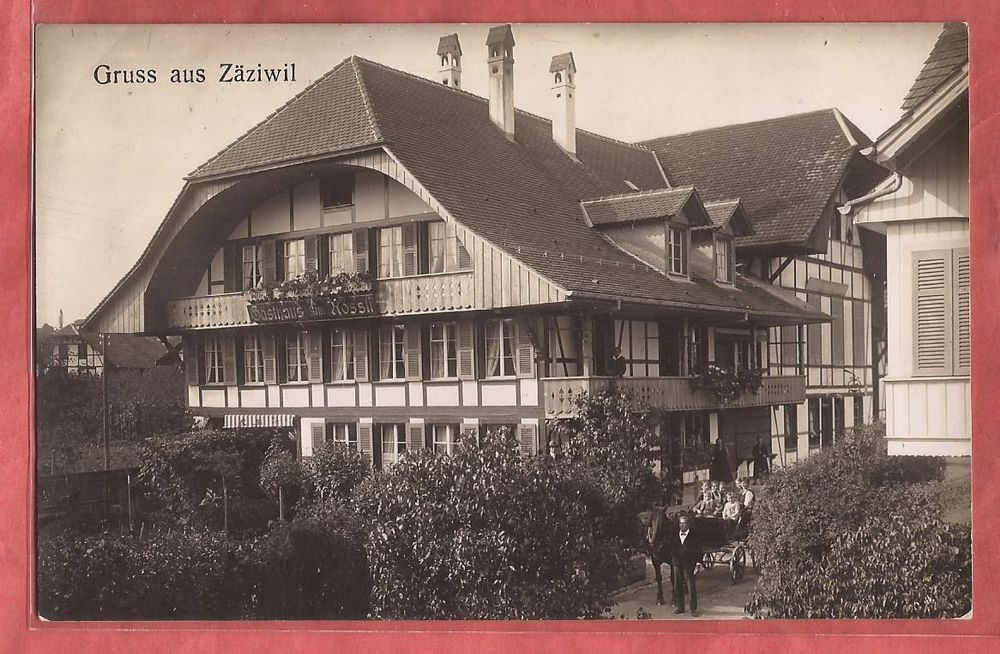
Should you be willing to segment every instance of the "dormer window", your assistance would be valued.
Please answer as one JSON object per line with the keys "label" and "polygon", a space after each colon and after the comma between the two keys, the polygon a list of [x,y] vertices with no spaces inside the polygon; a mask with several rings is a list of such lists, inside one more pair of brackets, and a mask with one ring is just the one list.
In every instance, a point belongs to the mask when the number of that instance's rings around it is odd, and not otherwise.
{"label": "dormer window", "polygon": [[677,226],[668,226],[667,258],[668,270],[671,274],[686,276],[688,273],[688,233],[685,228]]}
{"label": "dormer window", "polygon": [[349,174],[338,174],[323,179],[321,183],[321,196],[323,209],[332,209],[351,206],[353,205],[354,182],[353,176]]}
{"label": "dormer window", "polygon": [[732,242],[729,238],[716,236],[714,245],[716,273],[717,281],[725,283],[732,283],[734,279],[734,267],[733,246]]}

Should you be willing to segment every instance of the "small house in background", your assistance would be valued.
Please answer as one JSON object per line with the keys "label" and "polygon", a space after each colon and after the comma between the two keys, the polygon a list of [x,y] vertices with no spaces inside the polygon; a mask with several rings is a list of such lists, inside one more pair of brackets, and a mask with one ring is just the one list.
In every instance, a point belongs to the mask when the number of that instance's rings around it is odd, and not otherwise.
{"label": "small house in background", "polygon": [[110,334],[107,358],[100,335],[80,330],[81,319],[52,332],[47,338],[39,338],[37,367],[40,373],[58,367],[72,374],[103,374],[106,359],[112,369],[127,370],[143,370],[158,365],[178,365],[181,359],[175,348],[171,348],[158,338],[138,336],[130,334]]}
{"label": "small house in background", "polygon": [[891,454],[965,456],[971,454],[971,407],[970,384],[971,352],[970,313],[969,204],[968,29],[964,23],[947,23],[903,103],[904,116],[879,137],[870,153],[871,158],[895,172],[870,194],[844,207],[847,215],[855,214],[856,222],[886,238],[889,364],[885,381],[887,437]]}

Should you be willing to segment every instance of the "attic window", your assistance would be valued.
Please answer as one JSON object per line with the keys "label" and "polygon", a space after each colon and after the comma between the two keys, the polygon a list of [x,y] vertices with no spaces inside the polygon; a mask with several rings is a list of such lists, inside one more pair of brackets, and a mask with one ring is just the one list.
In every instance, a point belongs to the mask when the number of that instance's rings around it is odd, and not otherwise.
{"label": "attic window", "polygon": [[668,269],[671,274],[687,276],[688,272],[688,232],[684,227],[670,226],[668,229],[668,249],[667,253]]}
{"label": "attic window", "polygon": [[562,75],[560,72],[556,72],[555,75],[555,83],[558,84],[562,82]]}
{"label": "attic window", "polygon": [[323,179],[321,183],[321,196],[323,209],[331,209],[352,206],[353,204],[354,181],[353,176],[349,174],[337,174]]}
{"label": "attic window", "polygon": [[733,283],[734,263],[732,241],[728,238],[720,237],[716,237],[715,242],[715,254],[716,276],[717,281],[727,283]]}

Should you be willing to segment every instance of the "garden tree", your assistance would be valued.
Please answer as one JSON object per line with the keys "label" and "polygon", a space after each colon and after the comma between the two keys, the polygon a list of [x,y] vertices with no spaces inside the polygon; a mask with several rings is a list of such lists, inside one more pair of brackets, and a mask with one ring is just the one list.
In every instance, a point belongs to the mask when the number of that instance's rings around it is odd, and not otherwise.
{"label": "garden tree", "polygon": [[357,486],[362,483],[369,473],[369,467],[362,459],[357,451],[348,449],[336,443],[326,443],[313,450],[313,455],[302,463],[302,498],[299,509],[317,509],[327,504],[340,505],[348,502]]}
{"label": "garden tree", "polygon": [[366,548],[372,576],[372,614],[377,617],[407,619],[528,619],[598,617],[610,604],[609,597],[624,558],[620,546],[596,526],[607,512],[604,496],[588,470],[571,462],[555,462],[518,456],[516,439],[506,430],[482,435],[479,443],[467,437],[452,456],[425,451],[406,456],[386,472],[367,479],[355,492],[354,501],[366,532]]}
{"label": "garden tree", "polygon": [[290,446],[288,439],[277,438],[272,440],[265,454],[260,470],[260,487],[273,499],[277,501],[279,510],[279,520],[284,521],[286,517],[286,506],[294,505],[301,493],[303,471],[303,467]]}
{"label": "garden tree", "polygon": [[145,440],[141,451],[139,479],[146,484],[155,512],[169,524],[210,526],[214,528],[258,529],[264,527],[273,511],[273,505],[260,488],[260,470],[266,449],[272,440],[283,437],[279,429],[248,429],[218,430],[206,429]]}
{"label": "garden tree", "polygon": [[36,378],[36,443],[39,465],[44,465],[57,458],[61,465],[72,461],[75,451],[81,447],[100,444],[102,426],[101,385],[100,378],[88,375],[69,375],[64,369],[50,368]]}
{"label": "garden tree", "polygon": [[[851,430],[833,447],[772,475],[755,505],[750,543],[759,571],[758,583],[746,610],[757,617],[953,617],[963,613],[970,596],[971,573],[966,559],[972,555],[968,530],[943,524],[939,502],[943,463],[931,458],[889,457],[877,426]],[[909,570],[889,571],[893,565]]]}
{"label": "garden tree", "polygon": [[185,390],[184,371],[178,366],[156,366],[148,369],[138,370],[111,370],[108,378],[109,398],[112,411],[117,417],[118,428],[114,432],[113,437],[121,439],[139,439],[167,433],[176,433],[184,430],[190,423],[190,416],[185,404]]}
{"label": "garden tree", "polygon": [[612,523],[609,528],[620,537],[628,540],[633,536],[636,517],[639,512],[653,506],[671,503],[675,484],[664,474],[659,478],[653,471],[653,464],[658,455],[654,448],[665,446],[657,431],[658,417],[654,411],[624,391],[613,389],[590,395],[581,395],[577,401],[577,418],[563,422],[560,426],[570,436],[562,454],[563,459],[586,468],[597,482],[611,507]]}

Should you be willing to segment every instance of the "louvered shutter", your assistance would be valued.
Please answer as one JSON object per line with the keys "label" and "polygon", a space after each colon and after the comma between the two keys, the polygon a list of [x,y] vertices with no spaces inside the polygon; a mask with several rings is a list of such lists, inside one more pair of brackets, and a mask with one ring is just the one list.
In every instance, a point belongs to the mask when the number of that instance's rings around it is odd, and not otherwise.
{"label": "louvered shutter", "polygon": [[237,292],[242,290],[242,248],[234,245],[226,245],[223,251],[224,275],[223,279],[224,285],[224,292],[228,293],[233,292]]}
{"label": "louvered shutter", "polygon": [[261,271],[264,284],[275,281],[277,276],[276,265],[276,243],[272,240],[267,240],[262,243],[260,248],[261,264]]}
{"label": "louvered shutter", "polygon": [[183,345],[185,376],[187,385],[199,385],[199,358],[198,346],[195,336],[186,334],[183,338]]}
{"label": "louvered shutter", "polygon": [[369,377],[369,367],[368,358],[369,348],[368,329],[356,329],[352,331],[353,345],[354,380],[358,381],[368,381]]}
{"label": "louvered shutter", "polygon": [[405,368],[406,380],[421,380],[421,332],[420,325],[416,324],[408,324],[404,330]]}
{"label": "louvered shutter", "polygon": [[407,447],[409,451],[417,451],[423,449],[425,446],[425,440],[424,436],[425,432],[425,428],[423,424],[415,424],[411,423],[406,425],[407,439]]}
{"label": "louvered shutter", "polygon": [[461,270],[468,270],[472,268],[472,263],[471,256],[468,250],[461,241],[456,239],[457,240],[458,260],[458,268]]}
{"label": "louvered shutter", "polygon": [[315,329],[310,329],[307,334],[308,342],[308,352],[309,358],[308,369],[310,382],[320,383],[324,381],[323,368],[323,337],[321,329],[317,328]]}
{"label": "louvered shutter", "polygon": [[475,330],[473,321],[458,321],[456,325],[457,371],[459,379],[475,379]]}
{"label": "louvered shutter", "polygon": [[305,271],[319,272],[319,258],[318,249],[319,238],[316,236],[304,238],[305,264]]}
{"label": "louvered shutter", "polygon": [[277,383],[277,364],[275,348],[275,339],[273,334],[265,333],[260,336],[263,361],[264,382],[268,384],[273,384]]}
{"label": "louvered shutter", "polygon": [[913,258],[914,320],[914,375],[941,375],[950,374],[952,366],[952,335],[951,282],[949,278],[951,270],[951,252],[947,250],[914,252]]}
{"label": "louvered shutter", "polygon": [[358,444],[361,457],[363,462],[370,467],[373,462],[373,425],[369,423],[362,423],[358,425]]}
{"label": "louvered shutter", "polygon": [[520,454],[532,456],[536,454],[538,450],[537,441],[537,425],[531,424],[521,424],[518,429]]}
{"label": "louvered shutter", "polygon": [[535,377],[534,360],[534,349],[531,340],[529,326],[529,322],[514,321],[515,337],[515,359],[516,373],[518,377]]}
{"label": "louvered shutter", "polygon": [[313,422],[310,426],[310,437],[308,440],[304,439],[302,445],[302,456],[312,456],[318,449],[322,447],[325,441],[326,433],[326,424],[323,422]]}
{"label": "louvered shutter", "polygon": [[955,300],[954,305],[954,374],[969,374],[971,366],[970,295],[970,277],[969,252],[967,248],[953,251]]}
{"label": "louvered shutter", "polygon": [[369,231],[366,229],[358,229],[353,232],[353,252],[355,272],[366,272],[370,270],[369,253]]}
{"label": "louvered shutter", "polygon": [[410,223],[402,226],[403,269],[403,276],[409,276],[418,274],[418,232],[416,223]]}
{"label": "louvered shutter", "polygon": [[235,344],[235,337],[231,334],[222,334],[219,339],[222,352],[223,366],[223,382],[227,384],[236,384],[236,367]]}

